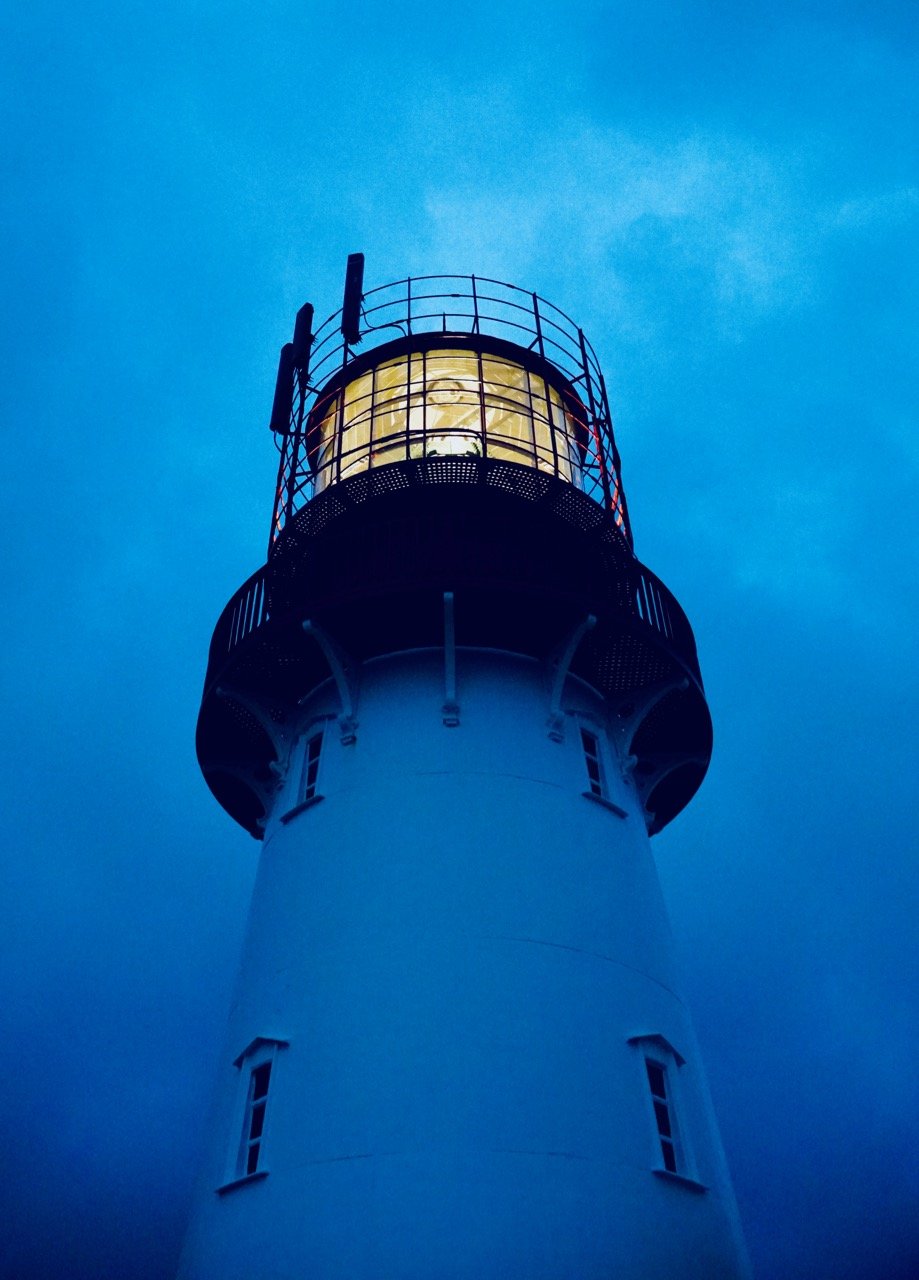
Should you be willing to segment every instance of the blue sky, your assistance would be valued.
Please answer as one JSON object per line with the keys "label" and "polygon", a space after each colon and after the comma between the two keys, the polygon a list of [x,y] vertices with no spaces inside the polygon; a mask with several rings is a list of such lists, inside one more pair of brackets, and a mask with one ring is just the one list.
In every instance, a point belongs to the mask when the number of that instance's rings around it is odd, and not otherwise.
{"label": "blue sky", "polygon": [[213,802],[197,771],[192,737],[210,630],[226,598],[261,561],[277,460],[266,426],[278,348],[307,297],[322,315],[338,306],[346,253],[366,252],[368,285],[417,273],[476,271],[540,291],[583,324],[606,370],[639,556],[677,593],[695,627],[717,738],[711,774],[689,809],[655,846],[754,1264],[761,1280],[905,1278],[919,1270],[917,1223],[915,756],[916,408],[919,20],[911,3],[779,3],[749,14],[729,3],[468,3],[456,11],[413,3],[66,5],[39,2],[2,13],[2,402],[6,465],[2,684],[7,834],[2,858],[3,1110],[0,1275],[168,1278],[175,1263],[258,850]]}

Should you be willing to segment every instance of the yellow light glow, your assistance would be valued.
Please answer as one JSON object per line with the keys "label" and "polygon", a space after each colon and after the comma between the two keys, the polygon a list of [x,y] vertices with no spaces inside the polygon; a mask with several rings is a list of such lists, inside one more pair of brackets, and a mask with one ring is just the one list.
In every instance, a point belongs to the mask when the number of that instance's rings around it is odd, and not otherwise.
{"label": "yellow light glow", "polygon": [[516,462],[553,474],[581,486],[580,453],[575,439],[576,425],[558,393],[537,374],[504,359],[463,350],[437,349],[404,355],[385,362],[352,380],[330,400],[320,421],[315,459],[317,492],[337,480],[396,461],[439,456],[484,456]]}

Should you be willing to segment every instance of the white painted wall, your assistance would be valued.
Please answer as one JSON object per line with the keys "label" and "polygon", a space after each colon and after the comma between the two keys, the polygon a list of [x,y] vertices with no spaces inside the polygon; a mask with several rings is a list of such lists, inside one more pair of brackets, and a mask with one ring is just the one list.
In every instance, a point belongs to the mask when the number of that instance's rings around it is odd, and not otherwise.
{"label": "white painted wall", "polygon": [[[575,716],[567,715],[564,742],[549,739],[547,678],[539,664],[509,654],[458,652],[459,727],[443,726],[443,654],[430,652],[379,659],[362,669],[356,743],[341,745],[334,718],[327,725],[318,784],[323,799],[284,824],[280,819],[298,800],[302,735],[267,827],[207,1157],[180,1273],[184,1280],[371,1280],[655,1280],[727,1280],[748,1274],[733,1199],[690,1022],[675,985],[670,935],[644,824],[631,784],[618,771],[599,696],[574,680],[565,689],[565,711],[583,714],[604,739],[611,798],[628,812],[624,819],[582,795],[588,786]],[[240,1136],[242,1079],[232,1060],[258,1035],[289,1041],[276,1055],[263,1153],[267,1176],[217,1195],[230,1176]],[[671,1070],[690,1172],[704,1190],[656,1175],[661,1162],[640,1047],[628,1040],[643,1033],[663,1035],[686,1060]],[[336,710],[335,690],[326,685],[303,708],[302,729]]]}

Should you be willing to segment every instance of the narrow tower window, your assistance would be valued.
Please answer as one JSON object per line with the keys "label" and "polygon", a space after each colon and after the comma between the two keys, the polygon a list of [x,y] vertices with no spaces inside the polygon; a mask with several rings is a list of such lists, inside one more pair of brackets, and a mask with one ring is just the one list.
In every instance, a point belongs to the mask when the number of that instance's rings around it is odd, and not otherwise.
{"label": "narrow tower window", "polygon": [[266,1126],[269,1106],[269,1095],[278,1051],[287,1047],[288,1041],[258,1035],[234,1061],[234,1065],[240,1072],[239,1091],[227,1171],[227,1181],[216,1190],[223,1195],[243,1185],[266,1176],[265,1155]]}
{"label": "narrow tower window", "polygon": [[670,1173],[679,1173],[671,1100],[669,1094],[666,1067],[661,1063],[646,1057],[645,1062],[664,1167]]}
{"label": "narrow tower window", "polygon": [[281,816],[281,822],[285,824],[323,798],[318,790],[321,751],[323,738],[323,730],[318,730],[306,740],[297,798],[294,806]]}
{"label": "narrow tower window", "polygon": [[653,1157],[652,1171],[660,1177],[672,1179],[697,1192],[704,1192],[707,1188],[697,1178],[692,1152],[687,1143],[687,1134],[683,1122],[685,1118],[680,1071],[686,1061],[676,1048],[659,1032],[631,1037],[629,1043],[639,1048],[643,1082],[648,1091],[649,1119],[656,1153]]}
{"label": "narrow tower window", "polygon": [[238,1176],[243,1177],[253,1174],[258,1170],[261,1148],[264,1132],[267,1103],[272,1064],[270,1060],[253,1068],[250,1073],[249,1086],[238,1172]]}
{"label": "narrow tower window", "polygon": [[309,737],[307,742],[303,768],[301,791],[301,801],[305,802],[314,799],[317,795],[317,788],[322,740],[323,735],[321,731]]}
{"label": "narrow tower window", "polygon": [[587,729],[582,727],[580,731],[586,766],[590,794],[599,797],[605,797],[606,793],[605,782],[600,754],[600,747],[597,735]]}

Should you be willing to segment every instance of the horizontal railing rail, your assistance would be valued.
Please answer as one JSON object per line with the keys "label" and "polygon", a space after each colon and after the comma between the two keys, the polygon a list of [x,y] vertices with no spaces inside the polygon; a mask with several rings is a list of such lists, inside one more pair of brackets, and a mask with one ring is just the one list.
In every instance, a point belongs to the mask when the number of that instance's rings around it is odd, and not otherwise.
{"label": "horizontal railing rail", "polygon": [[[263,566],[240,587],[223,610],[216,625],[211,645],[208,677],[242,644],[262,627],[278,617],[269,607],[268,566]],[[691,632],[680,607],[665,585],[647,569],[638,567],[638,562],[628,573],[628,587],[619,603],[627,602],[627,610],[631,617],[640,621],[679,648],[687,639],[691,640]]]}
{"label": "horizontal railing rail", "polygon": [[[376,287],[363,295],[364,334],[377,334],[388,329],[402,336],[435,332],[489,333],[534,350],[550,359],[574,383],[584,376],[579,329],[568,315],[544,298],[504,282],[485,277],[455,275],[414,277]],[[355,350],[341,336],[341,310],[328,317],[315,331],[310,360],[310,384],[317,388],[349,361]],[[599,382],[601,374],[598,359],[589,343],[584,340],[591,377]],[[449,322],[458,322],[454,329]]]}
{"label": "horizontal railing rail", "polygon": [[306,428],[321,392],[333,380],[340,385],[349,365],[361,354],[391,339],[436,334],[499,338],[537,355],[557,370],[582,404],[586,442],[583,447],[587,493],[611,512],[631,545],[631,535],[604,379],[595,353],[582,331],[566,313],[539,295],[488,277],[449,275],[412,277],[368,290],[362,298],[361,344],[347,342],[342,333],[342,311],[333,312],[313,333],[307,372],[290,367],[287,373],[292,382],[290,420],[286,431],[273,422],[281,456],[269,548],[295,514],[317,491],[314,459],[309,456]]}
{"label": "horizontal railing rail", "polygon": [[[671,650],[691,669],[696,670],[695,644],[690,624],[677,600],[659,578],[637,560],[622,561],[617,570],[618,589],[615,594],[616,609],[663,639]],[[251,575],[230,599],[217,621],[211,644],[206,682],[208,686],[219,674],[232,654],[258,632],[274,623],[287,624],[303,620],[293,617],[289,607],[276,612],[271,603],[271,566],[270,562]],[[324,500],[321,494],[316,501]]]}

